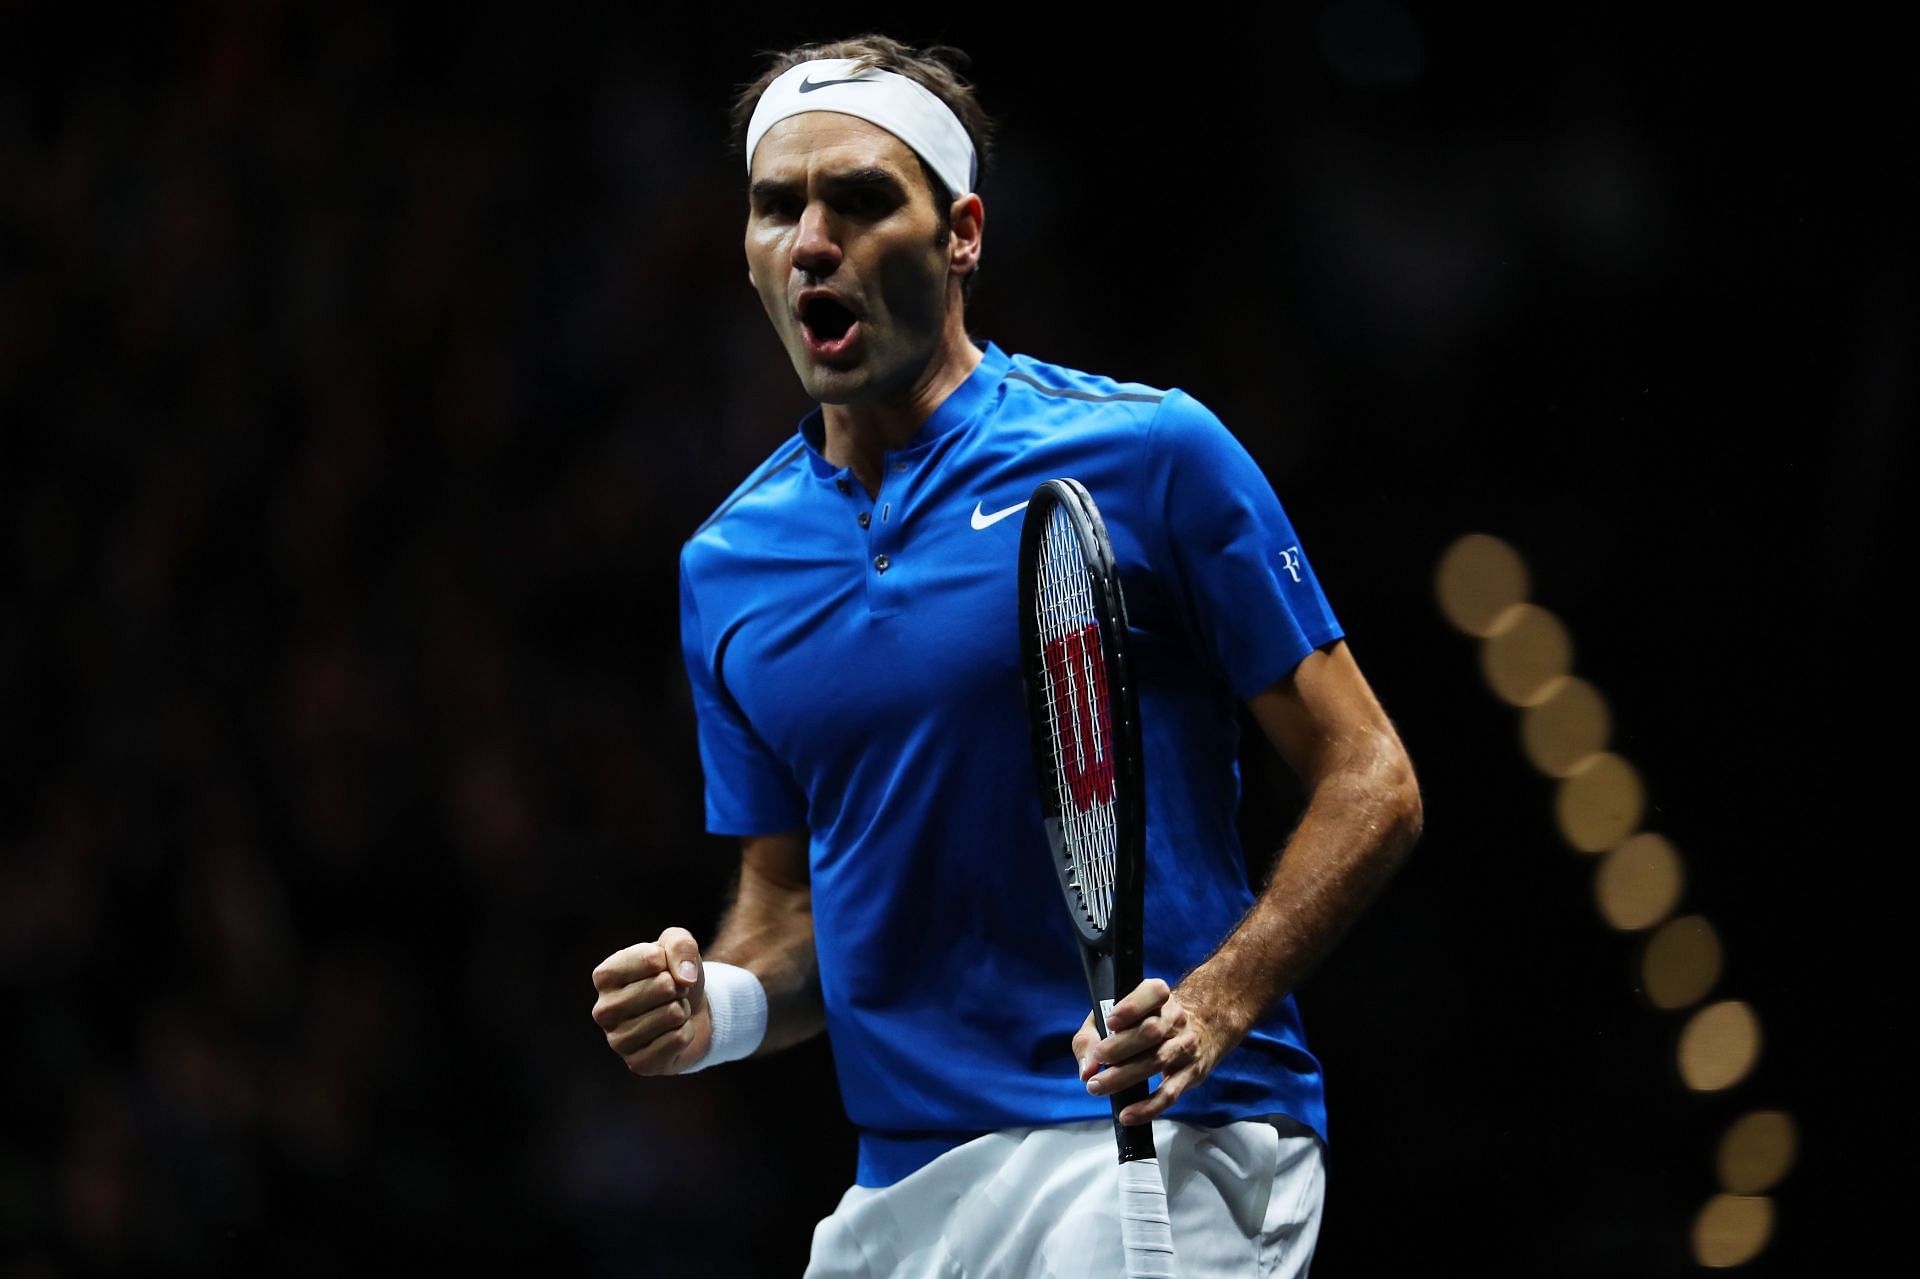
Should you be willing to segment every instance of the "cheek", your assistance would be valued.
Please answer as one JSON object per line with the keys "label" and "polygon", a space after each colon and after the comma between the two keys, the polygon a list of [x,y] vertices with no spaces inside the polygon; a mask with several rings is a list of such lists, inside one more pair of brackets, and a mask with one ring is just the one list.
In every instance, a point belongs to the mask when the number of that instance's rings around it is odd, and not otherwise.
{"label": "cheek", "polygon": [[750,273],[757,287],[764,292],[770,282],[778,283],[782,276],[777,266],[781,259],[782,245],[778,236],[770,233],[750,234],[744,240],[745,255]]}
{"label": "cheek", "polygon": [[946,257],[933,251],[922,251],[901,254],[889,260],[882,272],[880,291],[889,314],[902,323],[915,327],[936,326],[944,319],[945,303]]}
{"label": "cheek", "polygon": [[769,316],[776,319],[785,308],[785,298],[782,286],[783,282],[776,257],[749,243],[748,270],[753,286]]}

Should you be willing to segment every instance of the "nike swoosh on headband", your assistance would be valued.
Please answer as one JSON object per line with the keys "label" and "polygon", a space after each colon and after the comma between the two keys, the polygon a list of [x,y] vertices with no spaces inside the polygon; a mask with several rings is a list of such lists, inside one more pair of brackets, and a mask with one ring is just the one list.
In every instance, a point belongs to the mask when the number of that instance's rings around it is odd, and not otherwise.
{"label": "nike swoosh on headband", "polygon": [[805,93],[836,85],[849,84],[872,84],[876,81],[859,78],[840,79],[817,82],[810,81],[810,77],[804,77],[798,88],[798,92]]}
{"label": "nike swoosh on headband", "polygon": [[976,502],[976,507],[971,517],[971,527],[975,530],[982,530],[1026,508],[1030,502],[1024,501],[992,513],[983,515],[980,503]]}

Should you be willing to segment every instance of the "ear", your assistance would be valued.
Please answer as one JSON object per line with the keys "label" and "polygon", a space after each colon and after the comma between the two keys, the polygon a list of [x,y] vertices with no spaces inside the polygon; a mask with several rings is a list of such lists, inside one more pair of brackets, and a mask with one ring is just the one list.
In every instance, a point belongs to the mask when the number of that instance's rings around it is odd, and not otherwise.
{"label": "ear", "polygon": [[981,255],[984,223],[984,206],[977,193],[970,193],[960,197],[953,202],[950,215],[951,233],[949,241],[950,271],[953,275],[964,277],[976,269]]}

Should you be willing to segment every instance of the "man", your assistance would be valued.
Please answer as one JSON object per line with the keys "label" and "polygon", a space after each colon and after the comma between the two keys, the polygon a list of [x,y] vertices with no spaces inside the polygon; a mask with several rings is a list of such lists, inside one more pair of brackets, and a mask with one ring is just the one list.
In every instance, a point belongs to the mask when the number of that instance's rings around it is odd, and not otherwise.
{"label": "man", "polygon": [[[1354,662],[1271,487],[1224,427],[1191,397],[1075,372],[971,342],[963,320],[967,284],[980,263],[985,211],[976,186],[987,121],[944,57],[870,37],[787,53],[741,99],[750,194],[745,244],[750,280],[817,409],[692,537],[682,555],[683,642],[699,720],[709,829],[742,838],[739,893],[709,945],[679,927],[612,955],[595,970],[595,1020],[635,1074],[670,1075],[784,1047],[828,1029],[848,1113],[861,1131],[857,1183],[816,1232],[809,1274],[1111,1274],[1120,1263],[1108,1094],[1158,1074],[1162,1082],[1121,1121],[1154,1122],[1170,1184],[1176,1247],[1183,1274],[1304,1274],[1318,1228],[1325,1103],[1290,992],[1391,872],[1419,832],[1420,798],[1404,750]],[[1149,847],[1145,982],[1117,1005],[1100,1042],[1047,853],[1026,734],[1015,616],[1018,510],[1040,479],[1075,476],[1099,502],[1122,570],[1145,736]],[[1235,834],[1237,702],[1243,702],[1310,791],[1305,813],[1260,895],[1248,888]]]}

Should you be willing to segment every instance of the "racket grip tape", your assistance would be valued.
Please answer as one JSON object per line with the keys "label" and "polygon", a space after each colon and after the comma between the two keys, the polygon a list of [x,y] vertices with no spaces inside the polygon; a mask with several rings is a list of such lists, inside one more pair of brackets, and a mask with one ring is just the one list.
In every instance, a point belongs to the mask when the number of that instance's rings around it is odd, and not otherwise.
{"label": "racket grip tape", "polygon": [[1122,1245],[1128,1279],[1175,1279],[1174,1252],[1167,1196],[1157,1159],[1150,1158],[1119,1164]]}

